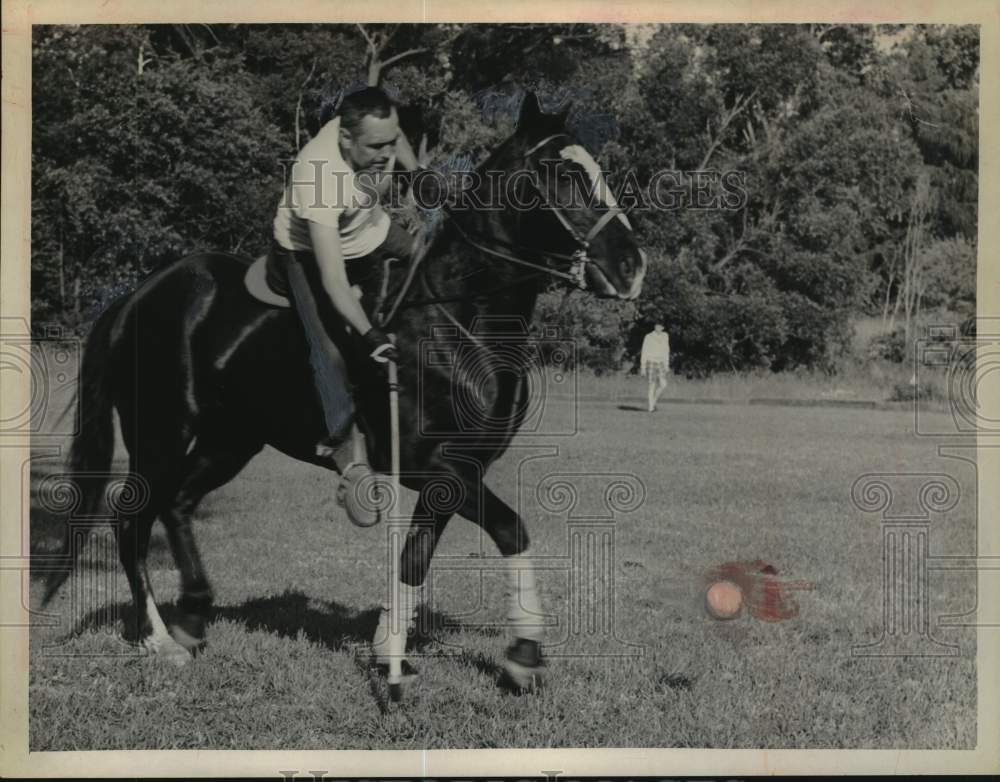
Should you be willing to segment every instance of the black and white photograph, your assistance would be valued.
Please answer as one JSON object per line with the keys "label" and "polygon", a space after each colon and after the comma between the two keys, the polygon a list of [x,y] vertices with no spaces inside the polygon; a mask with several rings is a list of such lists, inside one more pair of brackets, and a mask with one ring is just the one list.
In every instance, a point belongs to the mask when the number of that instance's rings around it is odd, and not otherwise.
{"label": "black and white photograph", "polygon": [[[520,18],[373,7],[367,17],[326,7],[283,21],[279,5],[242,19],[137,6],[58,17],[38,6],[5,4],[3,297],[0,345],[4,617],[5,715],[4,773],[51,772],[85,751],[110,775],[141,773],[139,750],[271,751],[239,769],[283,779],[320,774],[295,752],[423,751],[423,768],[401,752],[358,767],[429,775],[426,751],[503,750],[517,774],[628,773],[613,751],[629,749],[636,771],[726,768],[729,773],[998,769],[995,710],[1000,541],[994,529],[1000,312],[995,293],[996,137],[996,4],[974,3],[923,18],[836,8],[785,18],[735,3],[671,19],[667,7]],[[523,749],[593,750],[596,764],[531,760]],[[732,755],[731,750],[837,750],[818,768],[798,752]],[[441,753],[442,766],[472,774],[477,756]],[[158,774],[202,771],[191,752],[182,768],[158,753]],[[712,750],[691,763],[652,750]]]}

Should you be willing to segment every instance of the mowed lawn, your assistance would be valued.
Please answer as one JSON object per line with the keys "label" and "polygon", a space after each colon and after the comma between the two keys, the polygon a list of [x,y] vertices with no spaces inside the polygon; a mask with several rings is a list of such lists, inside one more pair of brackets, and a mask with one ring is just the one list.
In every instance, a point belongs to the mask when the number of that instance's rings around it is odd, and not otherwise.
{"label": "mowed lawn", "polygon": [[[496,552],[471,523],[455,518],[439,547],[426,625],[414,641],[421,673],[399,708],[386,703],[384,682],[368,667],[368,649],[385,583],[386,528],[355,529],[334,503],[335,475],[266,450],[232,483],[209,496],[195,519],[196,534],[217,596],[207,652],[182,669],[141,654],[121,639],[119,618],[129,598],[121,570],[92,544],[81,569],[52,604],[60,625],[31,630],[30,745],[32,750],[195,748],[273,749],[570,747],[971,748],[976,736],[976,641],[974,631],[937,626],[937,617],[973,609],[976,583],[968,574],[929,573],[930,615],[935,639],[959,646],[959,657],[859,657],[851,647],[876,641],[882,633],[882,534],[879,515],[863,513],[851,503],[851,484],[864,473],[948,473],[963,487],[954,510],[931,519],[931,554],[975,553],[975,471],[968,462],[937,456],[937,442],[915,437],[912,411],[666,404],[653,415],[614,401],[583,402],[576,436],[521,437],[487,480],[504,499],[520,505],[538,556],[545,558],[538,577],[551,625],[547,684],[540,696],[509,696],[495,686],[505,644],[503,584],[490,559]],[[786,577],[814,582],[815,590],[796,594],[801,614],[785,622],[765,623],[746,615],[727,623],[708,619],[702,603],[703,573],[721,562],[760,558]],[[159,525],[152,544],[150,572],[166,617],[177,593],[178,577]],[[644,486],[645,501],[633,511],[608,514],[601,493],[614,474],[631,474]],[[587,591],[575,586],[571,570],[587,567],[587,541],[614,541],[604,574]],[[571,483],[580,494],[570,522],[541,489],[553,482]],[[35,551],[50,549],[58,526],[36,511],[32,533]],[[601,604],[613,607],[594,623],[568,606]],[[40,459],[36,478],[60,465]],[[85,610],[70,611],[74,586]],[[575,530],[582,549],[568,543]]]}

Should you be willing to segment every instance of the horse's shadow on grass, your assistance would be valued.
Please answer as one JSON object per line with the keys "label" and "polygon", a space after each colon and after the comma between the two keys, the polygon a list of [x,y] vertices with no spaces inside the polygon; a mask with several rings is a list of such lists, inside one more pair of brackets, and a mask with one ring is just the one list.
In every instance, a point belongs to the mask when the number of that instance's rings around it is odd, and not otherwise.
{"label": "horse's shadow on grass", "polygon": [[[386,708],[386,697],[378,668],[368,654],[368,645],[375,634],[380,608],[353,609],[333,601],[318,601],[299,591],[287,591],[280,595],[249,599],[238,605],[214,607],[209,613],[208,648],[212,647],[213,623],[223,620],[242,626],[248,632],[263,632],[287,639],[305,638],[335,652],[351,654],[361,672],[369,678],[373,696],[382,708]],[[422,657],[445,657],[462,666],[473,668],[499,685],[502,681],[503,669],[490,655],[464,647],[446,636],[460,631],[492,636],[503,634],[496,628],[462,624],[446,614],[423,606],[416,622],[416,630],[407,643],[407,658],[417,660]],[[133,645],[138,643],[136,612],[130,601],[120,601],[92,611],[78,621],[67,637],[103,631],[116,625],[123,641]],[[161,603],[157,607],[168,628],[179,612],[175,603]]]}
{"label": "horse's shadow on grass", "polygon": [[[210,621],[226,620],[241,624],[249,631],[261,631],[292,639],[303,637],[336,652],[351,652],[359,671],[368,678],[371,694],[384,714],[389,708],[384,679],[385,671],[367,655],[367,646],[375,634],[380,612],[379,608],[356,610],[333,601],[318,602],[300,591],[287,591],[281,595],[250,599],[239,605],[217,607],[210,613]],[[444,613],[422,606],[415,625],[416,631],[407,642],[407,659],[411,660],[423,656],[446,656],[464,665],[473,667],[499,684],[503,669],[486,655],[451,644],[455,651],[442,653],[434,648],[440,646],[440,636],[458,629],[490,635],[496,634],[494,628],[463,625]],[[170,620],[164,612],[164,620],[169,624]]]}
{"label": "horse's shadow on grass", "polygon": [[[379,610],[375,608],[360,610],[353,609],[333,601],[316,601],[300,591],[287,591],[280,595],[250,599],[238,605],[213,607],[209,617],[210,624],[223,619],[242,625],[249,631],[262,631],[286,638],[294,639],[303,636],[309,641],[321,644],[334,651],[342,651],[371,639],[374,634],[378,619]],[[170,622],[162,608],[166,622]],[[171,614],[175,607],[170,605]]]}
{"label": "horse's shadow on grass", "polygon": [[[376,630],[380,609],[372,608],[357,610],[333,601],[319,601],[300,591],[287,591],[279,595],[249,599],[238,605],[212,607],[209,614],[209,642],[211,642],[211,625],[221,620],[229,621],[242,626],[248,631],[261,631],[285,638],[296,639],[300,636],[338,652],[356,649],[358,645],[370,642]],[[460,630],[488,636],[496,636],[501,632],[493,627],[462,624],[445,613],[423,606],[416,622],[416,631],[410,640],[409,649],[417,653],[428,650],[429,645],[441,642],[440,636]],[[136,612],[130,601],[120,601],[92,611],[78,621],[72,632],[77,633],[106,629],[112,621],[121,620],[125,640],[136,641]],[[158,610],[168,627],[178,615],[177,603],[158,603]],[[471,661],[473,656],[462,650],[455,657]]]}
{"label": "horse's shadow on grass", "polygon": [[[263,631],[287,638],[304,637],[312,642],[321,644],[334,651],[344,651],[369,642],[374,636],[380,613],[379,607],[357,610],[333,601],[319,601],[299,591],[287,591],[280,595],[250,599],[237,606],[221,606],[213,608],[209,618],[210,623],[222,619],[242,624],[250,631]],[[411,637],[407,648],[414,653],[426,652],[431,644],[438,643],[440,635],[460,630],[485,635],[495,635],[499,632],[495,628],[464,625],[445,613],[431,609],[425,605],[421,607],[416,623],[416,631]],[[161,608],[165,621],[170,623],[166,613]]]}

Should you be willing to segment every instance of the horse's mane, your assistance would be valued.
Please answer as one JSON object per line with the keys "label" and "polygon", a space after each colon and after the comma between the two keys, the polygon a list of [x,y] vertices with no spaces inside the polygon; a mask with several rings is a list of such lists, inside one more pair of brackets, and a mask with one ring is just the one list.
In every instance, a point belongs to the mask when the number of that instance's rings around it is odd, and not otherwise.
{"label": "horse's mane", "polygon": [[[472,170],[481,175],[499,165],[498,161],[502,160],[519,141],[524,147],[538,138],[565,131],[566,111],[555,114],[544,114],[536,118],[537,125],[531,129],[530,134],[519,129],[505,139]],[[440,251],[442,242],[452,238],[457,235],[448,219],[449,215],[446,207],[440,206],[433,212],[434,217],[427,219],[420,218],[415,238],[419,237],[421,249],[415,263],[421,266],[431,254]],[[413,273],[404,283],[404,290],[400,303],[406,298],[413,282]],[[397,308],[393,307],[389,315],[394,315]]]}

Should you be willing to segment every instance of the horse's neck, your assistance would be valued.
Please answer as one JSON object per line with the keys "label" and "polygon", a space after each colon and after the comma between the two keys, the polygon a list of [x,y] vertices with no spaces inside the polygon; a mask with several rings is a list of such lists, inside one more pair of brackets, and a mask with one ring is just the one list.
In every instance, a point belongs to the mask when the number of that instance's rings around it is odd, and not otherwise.
{"label": "horse's neck", "polygon": [[[446,225],[429,247],[427,260],[430,264],[427,273],[435,293],[443,298],[461,300],[465,305],[450,308],[450,312],[465,328],[469,328],[476,319],[523,320],[526,328],[531,319],[542,282],[522,267],[482,251],[469,244],[454,227]],[[498,241],[512,245],[517,245],[516,238],[506,231],[496,222],[480,216],[461,227],[471,236],[487,247]]]}

